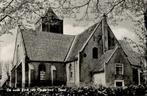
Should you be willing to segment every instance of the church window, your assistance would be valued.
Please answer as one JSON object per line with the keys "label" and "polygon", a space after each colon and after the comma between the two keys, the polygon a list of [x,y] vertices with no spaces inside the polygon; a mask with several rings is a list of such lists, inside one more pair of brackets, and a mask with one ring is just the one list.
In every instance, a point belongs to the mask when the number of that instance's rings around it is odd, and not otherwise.
{"label": "church window", "polygon": [[123,64],[121,63],[116,63],[116,68],[115,66],[116,71],[115,69],[116,72],[114,72],[118,75],[123,75]]}
{"label": "church window", "polygon": [[42,31],[45,31],[46,27],[45,23],[42,23]]}
{"label": "church window", "polygon": [[47,18],[48,17],[42,17],[42,31],[49,31],[49,24]]}
{"label": "church window", "polygon": [[96,36],[93,36],[93,40],[94,42],[96,38],[94,37]]}
{"label": "church window", "polygon": [[93,57],[94,58],[98,58],[98,48],[94,47],[92,51]]}
{"label": "church window", "polygon": [[71,81],[73,79],[73,75],[72,66],[70,63],[69,68],[69,77]]}
{"label": "church window", "polygon": [[52,85],[54,85],[56,80],[57,80],[57,71],[55,66],[53,65],[51,65],[51,77]]}
{"label": "church window", "polygon": [[50,30],[51,32],[58,33],[59,27],[57,24],[51,24],[50,26]]}
{"label": "church window", "polygon": [[99,43],[102,38],[102,36],[100,35],[96,36],[93,36],[93,41],[97,41]]}
{"label": "church window", "polygon": [[136,84],[138,84],[138,70],[134,68],[133,69],[133,82]]}
{"label": "church window", "polygon": [[112,46],[115,46],[115,40],[113,36],[112,41]]}
{"label": "church window", "polygon": [[83,56],[86,57],[88,55],[85,53],[83,53]]}
{"label": "church window", "polygon": [[115,80],[114,82],[115,86],[114,84],[115,87],[120,87],[124,86],[124,80]]}
{"label": "church window", "polygon": [[44,64],[40,64],[39,67],[39,80],[45,80],[46,70],[46,69]]}

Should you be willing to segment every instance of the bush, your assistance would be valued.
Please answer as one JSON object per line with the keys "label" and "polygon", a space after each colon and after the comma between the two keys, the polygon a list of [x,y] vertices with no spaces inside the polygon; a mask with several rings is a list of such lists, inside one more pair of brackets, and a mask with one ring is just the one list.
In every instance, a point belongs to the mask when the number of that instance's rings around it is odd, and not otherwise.
{"label": "bush", "polygon": [[1,90],[0,91],[0,96],[145,96],[145,94],[146,88],[142,85],[136,86],[132,85],[130,86],[129,86],[125,88],[117,87],[119,88],[113,88],[107,87],[109,88],[103,87],[96,88],[92,87],[83,87],[79,88],[63,87],[46,88],[29,88],[25,90],[17,90],[16,92],[16,89],[9,89],[9,91],[5,89]]}

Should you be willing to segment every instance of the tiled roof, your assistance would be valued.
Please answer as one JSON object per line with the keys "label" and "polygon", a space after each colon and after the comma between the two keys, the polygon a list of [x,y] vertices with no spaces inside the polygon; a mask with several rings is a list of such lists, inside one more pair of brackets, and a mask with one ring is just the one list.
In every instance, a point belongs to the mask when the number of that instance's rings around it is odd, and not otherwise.
{"label": "tiled roof", "polygon": [[[136,66],[140,66],[140,56],[137,52],[133,51],[133,50],[129,44],[125,41],[119,40],[120,46],[121,44],[121,49],[124,51],[127,56],[128,59],[131,64],[132,65]],[[110,58],[111,60],[111,57],[117,49],[117,46],[115,49],[109,50],[104,53],[98,60],[98,63],[94,66],[96,66],[93,71],[94,72],[99,72],[104,71],[104,63],[107,63]]]}
{"label": "tiled roof", "polygon": [[[30,59],[35,60],[39,60],[56,61],[65,61],[65,57],[67,62],[68,61],[72,60],[77,57],[78,53],[84,45],[87,40],[90,36],[95,30],[101,32],[101,28],[98,27],[97,26],[99,25],[101,27],[101,22],[100,22],[93,25],[86,30],[80,34],[75,36],[71,35],[55,34],[56,33],[44,32],[38,32],[31,30],[23,30],[22,35],[23,33],[24,42],[26,47],[27,55],[28,55]],[[139,65],[140,63],[139,55],[131,49],[131,48],[128,43],[127,45],[125,42],[119,41],[119,42],[122,47],[122,48],[128,57],[128,59],[132,65]],[[103,55],[102,56],[99,61],[101,65],[105,60],[106,58],[107,60],[109,56],[113,50],[110,50]]]}
{"label": "tiled roof", "polygon": [[104,63],[107,63],[113,54],[117,49],[117,47],[114,49],[112,49],[105,52],[98,60],[98,63],[94,66],[96,66],[93,71],[94,72],[100,72],[104,70]]}
{"label": "tiled roof", "polygon": [[128,59],[132,65],[140,66],[141,58],[140,59],[140,54],[134,51],[133,50],[128,42],[123,40],[119,40],[119,44],[120,43],[122,48],[126,54],[128,58]]}
{"label": "tiled roof", "polygon": [[78,53],[81,49],[86,41],[92,33],[96,27],[99,23],[97,23],[93,25],[83,32],[75,37],[75,39],[73,43],[74,43],[73,48],[71,50],[70,54],[68,58],[68,60],[70,60],[74,58],[78,55]]}
{"label": "tiled roof", "polygon": [[74,36],[70,35],[66,35],[58,34],[47,32],[37,32],[33,30],[28,30],[24,29],[26,30],[21,30],[21,31],[24,41],[27,54],[27,55],[31,60],[46,61],[64,61],[64,59],[65,59],[70,48],[74,38]]}

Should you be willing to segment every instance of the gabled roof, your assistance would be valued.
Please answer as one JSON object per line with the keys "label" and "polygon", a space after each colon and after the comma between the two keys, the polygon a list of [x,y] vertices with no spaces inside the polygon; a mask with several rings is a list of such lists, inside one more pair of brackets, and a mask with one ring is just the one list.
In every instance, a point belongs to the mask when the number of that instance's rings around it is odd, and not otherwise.
{"label": "gabled roof", "polygon": [[49,7],[47,11],[46,11],[44,16],[47,16],[45,15],[50,16],[54,16],[55,19],[59,19],[59,18],[55,13],[51,7]]}
{"label": "gabled roof", "polygon": [[126,55],[127,55],[128,59],[132,65],[136,66],[140,66],[141,60],[141,54],[138,53],[134,51],[133,50],[128,42],[123,40],[119,40],[119,42]]}
{"label": "gabled roof", "polygon": [[98,63],[94,65],[96,66],[93,71],[94,72],[99,72],[104,71],[104,64],[109,62],[109,61],[118,48],[116,45],[116,48],[106,51],[98,60]]}
{"label": "gabled roof", "polygon": [[[124,41],[120,40],[119,41],[120,45],[117,46],[120,46],[120,49],[124,51],[123,52],[127,55],[127,59],[128,59],[131,65],[136,66],[140,66],[140,55],[136,52],[134,52],[128,43]],[[94,72],[99,72],[104,71],[104,64],[109,62],[109,61],[118,48],[116,45],[116,48],[114,49],[109,50],[104,53],[98,60],[98,63],[94,66],[96,66],[93,71]]]}
{"label": "gabled roof", "polygon": [[[26,49],[28,57],[32,60],[38,60],[55,61],[69,61],[74,59],[77,58],[78,53],[83,47],[91,36],[93,35],[95,31],[101,32],[101,28],[102,20],[100,22],[93,25],[86,30],[80,34],[75,36],[71,35],[55,34],[56,33],[44,32],[38,32],[31,30],[22,30],[22,33]],[[134,56],[137,56],[129,53],[135,53],[129,50],[128,52],[128,49],[130,48],[126,48],[125,44],[124,44],[121,42],[119,42],[122,47],[122,48],[127,55],[128,55],[128,59],[132,65],[138,65],[140,61],[138,59],[134,59],[133,55]],[[113,50],[110,50],[100,57],[103,58],[105,61],[105,58],[109,57],[109,56]],[[53,10],[51,8],[47,11],[52,12],[53,12]],[[110,28],[108,24],[108,29],[111,30]],[[98,61],[101,62],[102,62],[102,60]],[[56,15],[55,12],[54,14]],[[111,32],[113,31],[109,31]]]}
{"label": "gabled roof", "polygon": [[95,28],[97,29],[97,28],[100,23],[97,23],[93,25],[83,32],[75,37],[75,39],[73,43],[75,43],[73,45],[73,49],[72,47],[70,54],[69,52],[69,56],[67,60],[70,60],[76,58],[77,55],[80,50],[81,50],[85,43],[87,41],[91,34],[95,32],[96,31]]}
{"label": "gabled roof", "polygon": [[66,35],[58,34],[47,32],[37,32],[33,30],[28,30],[24,29],[26,30],[21,30],[21,32],[23,37],[24,43],[26,49],[27,57],[28,55],[29,59],[33,60],[42,61],[64,61],[65,58],[70,48],[74,38],[74,36],[70,35]]}

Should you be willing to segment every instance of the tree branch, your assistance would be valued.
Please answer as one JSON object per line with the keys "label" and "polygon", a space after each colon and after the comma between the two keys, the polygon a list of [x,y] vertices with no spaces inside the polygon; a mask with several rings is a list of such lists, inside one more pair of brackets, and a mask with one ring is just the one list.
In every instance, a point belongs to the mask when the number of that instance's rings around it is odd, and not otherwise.
{"label": "tree branch", "polygon": [[0,23],[2,21],[7,17],[9,16],[7,15],[3,16],[0,20]]}
{"label": "tree branch", "polygon": [[69,7],[69,9],[75,9],[85,7],[87,4],[88,6],[91,0],[88,0],[87,2],[81,5],[76,6],[72,7]]}
{"label": "tree branch", "polygon": [[99,0],[97,0],[96,4],[96,8],[97,12],[100,12],[101,14],[101,12],[98,7],[99,7]]}
{"label": "tree branch", "polygon": [[11,4],[14,0],[11,0],[7,6],[2,9],[2,12],[4,12]]}
{"label": "tree branch", "polygon": [[125,2],[125,0],[122,0],[117,3],[113,5],[113,7],[105,14],[107,15],[113,11],[115,7],[116,7],[120,4]]}

